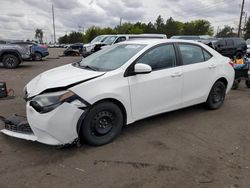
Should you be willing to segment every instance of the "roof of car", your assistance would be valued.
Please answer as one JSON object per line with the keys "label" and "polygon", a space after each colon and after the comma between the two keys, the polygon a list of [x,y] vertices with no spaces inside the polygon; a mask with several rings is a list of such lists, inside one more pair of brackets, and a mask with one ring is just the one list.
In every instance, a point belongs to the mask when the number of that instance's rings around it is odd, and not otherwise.
{"label": "roof of car", "polygon": [[151,45],[165,43],[182,42],[187,43],[200,44],[202,43],[190,40],[176,39],[138,39],[138,40],[136,39],[134,40],[130,40],[122,42],[124,44],[140,44]]}

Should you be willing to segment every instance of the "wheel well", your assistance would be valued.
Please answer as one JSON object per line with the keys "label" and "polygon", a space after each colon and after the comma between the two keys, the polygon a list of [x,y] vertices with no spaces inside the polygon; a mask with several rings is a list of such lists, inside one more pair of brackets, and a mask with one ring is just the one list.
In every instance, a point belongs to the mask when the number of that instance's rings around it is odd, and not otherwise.
{"label": "wheel well", "polygon": [[127,114],[126,110],[124,106],[119,100],[111,98],[106,98],[108,99],[103,99],[93,104],[93,106],[101,102],[105,102],[103,101],[107,102],[111,102],[115,104],[121,109],[123,116],[123,124],[126,125],[127,121]]}
{"label": "wheel well", "polygon": [[15,52],[3,52],[0,57],[0,62],[2,62],[4,56],[7,55],[13,55],[17,57],[20,62],[20,59],[17,53]]}
{"label": "wheel well", "polygon": [[225,84],[225,85],[227,89],[228,83],[228,82],[226,78],[223,77],[219,79],[215,82],[220,81]]}

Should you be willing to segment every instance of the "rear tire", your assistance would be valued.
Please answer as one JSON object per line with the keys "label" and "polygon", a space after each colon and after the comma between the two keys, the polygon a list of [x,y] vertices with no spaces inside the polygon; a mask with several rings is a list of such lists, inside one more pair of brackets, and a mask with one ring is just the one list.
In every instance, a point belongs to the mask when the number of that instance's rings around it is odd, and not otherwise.
{"label": "rear tire", "polygon": [[223,104],[224,102],[226,91],[226,87],[224,83],[220,81],[217,81],[213,86],[210,92],[207,100],[206,103],[207,108],[213,110],[219,109]]}
{"label": "rear tire", "polygon": [[43,60],[42,59],[42,54],[38,52],[35,52],[35,55],[34,60],[39,61]]}
{"label": "rear tire", "polygon": [[89,144],[94,146],[98,146],[106,144],[112,142],[120,133],[122,129],[123,123],[123,115],[121,110],[118,106],[113,103],[109,102],[101,102],[90,109],[90,110],[86,117],[83,121],[82,126],[80,132],[80,138]]}
{"label": "rear tire", "polygon": [[19,65],[21,61],[14,55],[10,54],[6,54],[8,55],[4,55],[2,62],[5,68],[12,69],[17,68]]}

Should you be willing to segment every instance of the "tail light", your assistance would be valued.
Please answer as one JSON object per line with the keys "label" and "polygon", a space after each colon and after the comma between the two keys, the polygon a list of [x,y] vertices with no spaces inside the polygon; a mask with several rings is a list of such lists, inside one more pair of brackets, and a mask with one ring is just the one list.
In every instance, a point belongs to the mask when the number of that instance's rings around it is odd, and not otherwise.
{"label": "tail light", "polygon": [[48,48],[48,46],[46,45],[41,45],[42,48]]}

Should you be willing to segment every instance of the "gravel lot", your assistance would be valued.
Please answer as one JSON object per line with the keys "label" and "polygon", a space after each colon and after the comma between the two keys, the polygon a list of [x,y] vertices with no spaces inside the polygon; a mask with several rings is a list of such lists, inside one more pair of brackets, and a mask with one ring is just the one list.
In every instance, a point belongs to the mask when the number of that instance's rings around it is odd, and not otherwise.
{"label": "gravel lot", "polygon": [[[60,149],[32,142],[11,138],[0,133],[0,187],[71,187],[106,187],[137,188],[141,187],[202,188],[214,187],[219,188],[246,188],[250,187],[250,112],[250,91],[242,84],[237,91],[231,91],[227,97],[224,106],[216,111],[208,111],[200,105],[146,119],[125,127],[121,135],[113,143],[100,147],[91,147],[86,145],[64,149]],[[25,116],[25,104],[22,91],[25,84],[36,75],[48,69],[79,60],[81,57],[62,57],[55,59],[63,51],[60,49],[50,49],[52,55],[46,60],[39,62],[25,62],[19,69],[9,70],[0,67],[0,80],[7,81],[7,85],[16,91],[16,99],[7,101],[0,101],[0,115],[9,116],[15,113]],[[0,123],[0,130],[4,125]]]}

